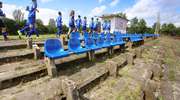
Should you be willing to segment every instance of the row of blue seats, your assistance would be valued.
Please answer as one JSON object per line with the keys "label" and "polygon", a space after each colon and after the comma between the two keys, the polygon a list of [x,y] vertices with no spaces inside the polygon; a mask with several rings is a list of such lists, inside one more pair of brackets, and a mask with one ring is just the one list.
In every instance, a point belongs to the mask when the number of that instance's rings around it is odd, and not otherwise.
{"label": "row of blue seats", "polygon": [[107,48],[120,45],[124,45],[125,43],[122,38],[117,36],[113,38],[112,38],[110,33],[105,36],[106,37],[101,36],[94,38],[90,36],[89,36],[85,38],[84,39],[85,46],[83,48],[81,45],[81,41],[73,32],[73,34],[70,38],[68,42],[68,49],[66,52],[63,48],[60,40],[58,39],[50,39],[46,40],[44,50],[45,48],[44,52],[45,50],[45,56],[50,57],[48,58],[55,59],[65,57],[70,55],[72,52],[76,54],[79,54],[88,52],[92,50],[98,50],[102,48]]}
{"label": "row of blue seats", "polygon": [[[136,42],[143,41],[143,37],[145,37],[141,34],[121,34],[118,32],[114,32],[113,34],[109,33],[106,34],[102,33],[101,34],[95,33],[91,34],[87,33],[84,33],[84,37],[82,38],[78,32],[73,32],[72,34],[71,32],[70,38],[68,42],[68,49],[66,52],[63,48],[60,40],[58,39],[50,39],[46,40],[45,45],[44,52],[45,50],[45,56],[50,57],[48,58],[54,59],[66,57],[70,55],[72,53],[79,54],[88,52],[92,50],[98,50],[102,48],[107,48],[120,45],[124,45],[125,44],[125,40],[124,42],[123,38],[130,38],[128,39],[132,42]],[[81,40],[84,40],[85,45],[83,48],[81,45]],[[154,37],[154,35],[148,34],[145,35],[147,36]]]}
{"label": "row of blue seats", "polygon": [[104,38],[108,36],[106,35],[110,35],[111,38],[117,37],[120,38],[130,38],[128,39],[132,42],[136,42],[141,41],[143,40],[143,36],[138,34],[122,34],[118,32],[114,32],[113,34],[109,33],[105,34],[106,33],[99,33],[101,34],[95,33],[90,34],[88,33],[84,33],[84,35],[85,36],[81,37],[79,32],[73,32],[70,37],[73,38],[79,38],[80,40],[84,40],[89,37],[92,37],[94,39],[98,39],[99,37]]}

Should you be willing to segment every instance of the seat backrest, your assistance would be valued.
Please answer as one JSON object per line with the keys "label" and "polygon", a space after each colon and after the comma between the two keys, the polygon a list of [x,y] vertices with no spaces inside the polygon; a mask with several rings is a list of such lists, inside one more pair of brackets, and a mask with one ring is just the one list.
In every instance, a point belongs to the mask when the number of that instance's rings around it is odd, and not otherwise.
{"label": "seat backrest", "polygon": [[79,39],[77,38],[70,38],[68,42],[68,49],[71,50],[75,50],[81,47],[81,44]]}
{"label": "seat backrest", "polygon": [[73,32],[70,34],[70,38],[80,38],[80,33],[78,32]]}
{"label": "seat backrest", "polygon": [[106,35],[103,31],[100,35],[101,38],[106,38]]}
{"label": "seat backrest", "polygon": [[95,46],[95,40],[91,38],[86,38],[85,41],[85,47],[89,47],[88,48]]}
{"label": "seat backrest", "polygon": [[107,44],[111,44],[112,42],[111,35],[112,37],[111,33],[107,33],[106,35],[105,42]]}
{"label": "seat backrest", "polygon": [[87,31],[86,33],[85,31],[84,36],[85,39],[90,37],[90,35]]}
{"label": "seat backrest", "polygon": [[92,37],[96,39],[99,38],[99,34],[96,32],[95,31],[92,35]]}
{"label": "seat backrest", "polygon": [[61,50],[63,50],[61,42],[59,39],[49,39],[45,41],[45,43],[44,47],[45,51],[50,52],[55,52]]}
{"label": "seat backrest", "polygon": [[100,37],[99,37],[96,42],[96,45],[100,47],[102,47],[103,46],[105,41],[104,42],[104,38]]}

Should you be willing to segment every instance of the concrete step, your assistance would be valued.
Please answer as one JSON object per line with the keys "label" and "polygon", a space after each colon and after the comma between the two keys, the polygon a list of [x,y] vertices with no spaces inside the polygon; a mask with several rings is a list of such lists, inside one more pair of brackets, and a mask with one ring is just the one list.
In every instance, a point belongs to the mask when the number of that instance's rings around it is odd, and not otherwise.
{"label": "concrete step", "polygon": [[44,62],[41,60],[37,61],[31,60],[27,60],[23,61],[12,63],[7,64],[0,66],[0,89],[8,88],[9,87],[14,86],[24,81],[29,81],[37,79],[39,77],[43,77],[41,76],[47,75],[46,72],[46,68]]}
{"label": "concrete step", "polygon": [[[107,59],[102,62],[91,63],[86,61],[78,61],[69,63],[68,60],[71,60],[78,59],[79,56],[75,55],[69,59],[63,60],[69,65],[64,66],[60,64],[60,65],[56,66],[61,68],[59,70],[58,72],[60,76],[57,77],[52,79],[49,77],[48,76],[42,77],[39,79],[26,83],[20,84],[11,88],[1,90],[0,93],[0,99],[5,100],[9,100],[13,99],[20,100],[26,97],[26,100],[36,100],[53,99],[51,100],[57,99],[61,99],[65,97],[67,97],[66,96],[62,90],[62,80],[63,80],[67,78],[75,82],[77,85],[78,90],[81,91],[80,93],[86,92],[90,90],[90,89],[106,79],[107,78],[109,73],[104,62],[107,60],[114,60],[120,57],[122,57],[122,55],[116,56],[110,59]],[[79,55],[84,59],[84,55]],[[123,61],[118,61],[121,62],[125,62]],[[73,70],[72,68],[73,66]]]}
{"label": "concrete step", "polygon": [[[12,40],[10,41],[0,41],[0,51],[3,50],[1,51],[8,50],[21,49],[28,47],[27,46],[26,41],[24,40]],[[44,42],[36,41],[32,42],[35,43],[39,46],[42,47],[44,44]]]}
{"label": "concrete step", "polygon": [[[0,65],[13,62],[25,60],[23,59],[33,59],[34,55],[34,53],[32,49],[17,49],[15,50],[9,50],[1,51],[0,54]],[[41,48],[41,51],[43,51],[43,48]]]}

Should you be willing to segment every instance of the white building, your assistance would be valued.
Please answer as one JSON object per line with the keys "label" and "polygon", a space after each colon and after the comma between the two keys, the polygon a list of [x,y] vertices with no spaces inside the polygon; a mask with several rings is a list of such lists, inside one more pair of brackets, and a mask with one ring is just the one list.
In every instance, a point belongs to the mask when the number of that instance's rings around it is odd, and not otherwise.
{"label": "white building", "polygon": [[102,22],[105,20],[110,20],[111,22],[111,32],[118,31],[122,33],[126,33],[127,26],[128,20],[124,18],[121,18],[123,17],[116,15],[118,14],[113,14],[109,15],[104,15],[99,18],[102,18]]}

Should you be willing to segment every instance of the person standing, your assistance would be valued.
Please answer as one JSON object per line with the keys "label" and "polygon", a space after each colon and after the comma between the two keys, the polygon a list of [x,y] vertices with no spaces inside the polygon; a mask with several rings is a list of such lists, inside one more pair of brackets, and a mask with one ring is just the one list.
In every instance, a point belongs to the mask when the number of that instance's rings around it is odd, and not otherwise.
{"label": "person standing", "polygon": [[107,21],[108,20],[104,20],[104,21],[102,25],[103,32],[106,33]]}
{"label": "person standing", "polygon": [[76,28],[78,32],[80,32],[82,24],[81,16],[79,15],[78,14],[78,19],[76,21]]}
{"label": "person standing", "polygon": [[57,19],[56,20],[56,24],[58,31],[56,34],[56,37],[60,38],[59,37],[61,36],[62,32],[62,14],[59,10],[58,15],[59,15]]}
{"label": "person standing", "polygon": [[92,16],[91,21],[89,26],[90,28],[90,33],[92,34],[94,30],[94,18]]}
{"label": "person standing", "polygon": [[38,11],[37,8],[37,0],[32,0],[32,5],[29,11],[28,17],[29,21],[29,22],[30,31],[28,33],[28,37],[32,37],[30,36],[34,33],[36,33],[36,36],[39,37],[39,35],[36,29],[35,22],[36,24],[36,11]]}
{"label": "person standing", "polygon": [[97,18],[95,22],[93,28],[94,26],[93,30],[94,32],[98,32],[98,27],[99,19]]}
{"label": "person standing", "polygon": [[75,20],[74,15],[75,17],[75,11],[73,9],[70,13],[69,19],[70,18],[69,22],[69,26],[68,37],[70,36],[71,32],[75,31]]}
{"label": "person standing", "polygon": [[87,32],[87,17],[84,17],[84,20],[82,22],[82,29],[83,33]]}
{"label": "person standing", "polygon": [[111,22],[112,21],[108,20],[106,28],[106,29],[109,34],[111,31]]}
{"label": "person standing", "polygon": [[[21,39],[22,34],[25,33],[27,38],[28,34],[29,29],[30,31],[30,27],[29,20],[30,20],[28,16],[28,20],[27,18],[25,26],[21,29],[17,31],[19,36],[19,39]],[[26,11],[31,11],[29,9],[29,6],[27,6]],[[29,13],[30,13],[31,12],[29,12]]]}
{"label": "person standing", "polygon": [[98,19],[98,23],[97,28],[98,26],[97,32],[100,33],[101,31],[101,23]]}
{"label": "person standing", "polygon": [[0,1],[0,28],[5,41],[9,40],[8,39],[7,35],[9,34],[7,33],[5,25],[3,21],[3,17],[4,18],[7,16],[5,14],[1,9],[3,7],[3,3]]}

